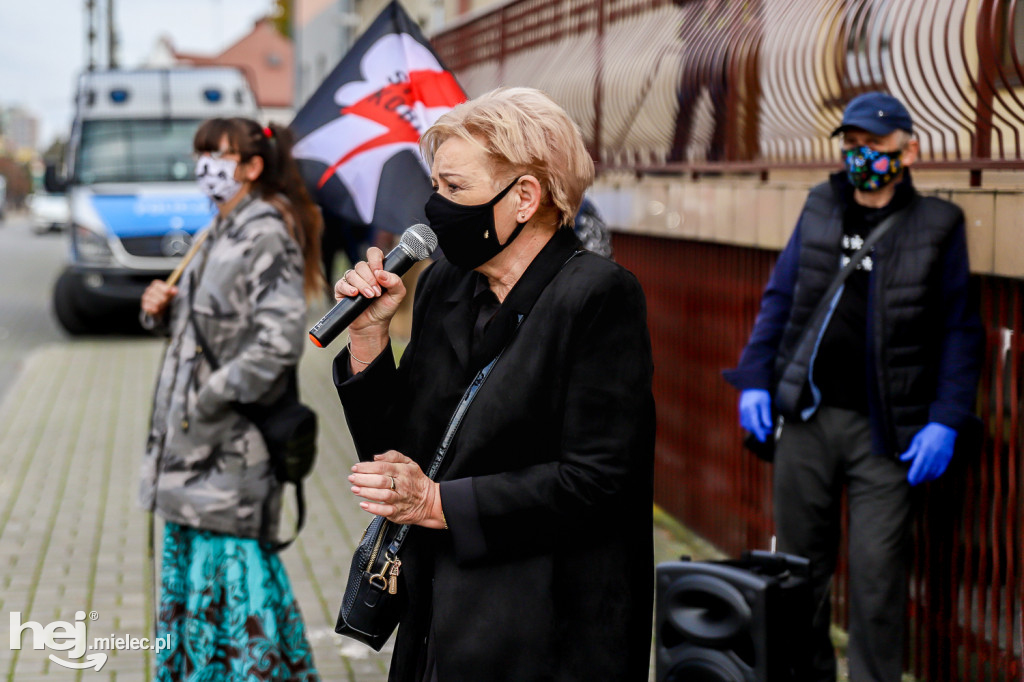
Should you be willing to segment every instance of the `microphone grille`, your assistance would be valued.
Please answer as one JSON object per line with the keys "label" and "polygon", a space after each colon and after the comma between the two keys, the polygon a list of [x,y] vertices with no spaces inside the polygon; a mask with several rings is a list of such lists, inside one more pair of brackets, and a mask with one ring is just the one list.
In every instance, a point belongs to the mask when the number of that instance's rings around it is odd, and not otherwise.
{"label": "microphone grille", "polygon": [[417,224],[408,228],[402,235],[400,242],[405,248],[417,261],[425,259],[436,249],[438,242],[436,235],[431,228],[424,224]]}

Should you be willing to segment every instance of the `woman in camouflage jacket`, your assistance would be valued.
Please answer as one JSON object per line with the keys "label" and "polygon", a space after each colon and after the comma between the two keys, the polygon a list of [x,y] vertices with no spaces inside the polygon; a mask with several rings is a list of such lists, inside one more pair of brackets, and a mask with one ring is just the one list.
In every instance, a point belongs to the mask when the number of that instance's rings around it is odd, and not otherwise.
{"label": "woman in camouflage jacket", "polygon": [[305,296],[324,292],[319,269],[319,215],[305,191],[290,152],[290,136],[284,128],[263,128],[248,119],[211,119],[196,131],[197,179],[219,210],[176,286],[155,280],[143,295],[142,308],[170,337],[157,382],[140,492],[141,504],[165,519],[162,592],[157,635],[172,635],[170,649],[157,655],[158,679],[187,679],[196,671],[220,670],[216,679],[318,679],[303,625],[281,562],[266,543],[276,537],[281,503],[281,486],[273,474],[267,448],[256,426],[230,407],[232,403],[272,403],[285,389],[290,371],[296,366],[305,338]]}

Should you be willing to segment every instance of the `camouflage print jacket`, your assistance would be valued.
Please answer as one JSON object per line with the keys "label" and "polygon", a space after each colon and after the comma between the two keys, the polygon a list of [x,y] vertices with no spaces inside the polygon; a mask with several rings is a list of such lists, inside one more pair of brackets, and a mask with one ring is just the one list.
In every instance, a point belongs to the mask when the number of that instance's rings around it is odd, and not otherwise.
{"label": "camouflage print jacket", "polygon": [[[303,294],[303,257],[276,208],[250,195],[228,216],[211,224],[209,235],[184,272],[164,325],[170,336],[155,389],[151,426],[143,464],[140,504],[176,523],[248,538],[262,537],[275,539],[280,511],[280,487],[271,471],[266,447],[256,427],[230,407],[230,402],[270,402],[283,392],[288,368],[296,365],[305,339],[305,302]],[[202,334],[220,365],[216,371],[197,348],[196,334],[189,315],[190,302]]]}

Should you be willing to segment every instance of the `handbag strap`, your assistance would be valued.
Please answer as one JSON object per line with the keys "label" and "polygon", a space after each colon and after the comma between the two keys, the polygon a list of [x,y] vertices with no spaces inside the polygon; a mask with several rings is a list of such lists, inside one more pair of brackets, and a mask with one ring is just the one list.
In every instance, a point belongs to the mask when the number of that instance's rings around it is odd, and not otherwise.
{"label": "handbag strap", "polygon": [[[511,336],[508,342],[490,362],[478,372],[460,400],[451,418],[429,468],[426,475],[433,481],[437,475],[464,417],[483,384],[511,341]],[[403,524],[387,549],[387,554],[390,559],[396,557],[411,527],[411,524]],[[513,334],[517,331],[526,315],[519,314]]]}
{"label": "handbag strap", "polygon": [[[434,481],[464,417],[483,384],[514,337],[525,318],[526,313],[518,313],[514,327],[501,348],[491,361],[478,372],[462,396],[450,420],[427,473],[428,478]],[[395,559],[412,525],[403,524],[387,548],[386,558]],[[552,272],[551,279],[567,265],[574,258],[585,251],[575,249],[557,270]],[[550,278],[545,284],[550,283]]]}
{"label": "handbag strap", "polygon": [[[860,249],[854,254],[833,280],[819,301],[801,335],[792,358],[810,358],[811,346],[816,342],[819,328],[823,324],[836,296],[848,277],[855,271],[861,262],[890,230],[907,216],[918,201],[916,197],[910,204],[888,216],[872,230]],[[797,363],[791,361],[784,371],[777,385],[776,394],[776,403],[781,406],[791,406],[795,410],[800,398],[806,377],[802,375],[803,370]]]}
{"label": "handbag strap", "polygon": [[[811,318],[813,323],[826,309],[829,303],[846,280],[857,268],[862,261],[893,226],[902,221],[916,202],[916,200],[911,204],[888,216],[872,230],[860,249],[852,256],[847,264],[836,276],[820,301]],[[809,325],[808,329],[812,328],[816,325]]]}

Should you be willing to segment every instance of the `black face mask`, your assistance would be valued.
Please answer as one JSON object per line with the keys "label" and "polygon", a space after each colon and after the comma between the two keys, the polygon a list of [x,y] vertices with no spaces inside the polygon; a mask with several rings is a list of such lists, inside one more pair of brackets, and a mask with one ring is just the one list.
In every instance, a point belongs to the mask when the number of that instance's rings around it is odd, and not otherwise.
{"label": "black face mask", "polygon": [[471,270],[485,263],[497,255],[519,235],[526,223],[518,223],[515,229],[504,244],[499,244],[494,222],[493,208],[515,185],[521,178],[517,178],[490,201],[480,205],[464,205],[456,203],[434,192],[425,204],[425,214],[447,259],[453,264],[464,269]]}

